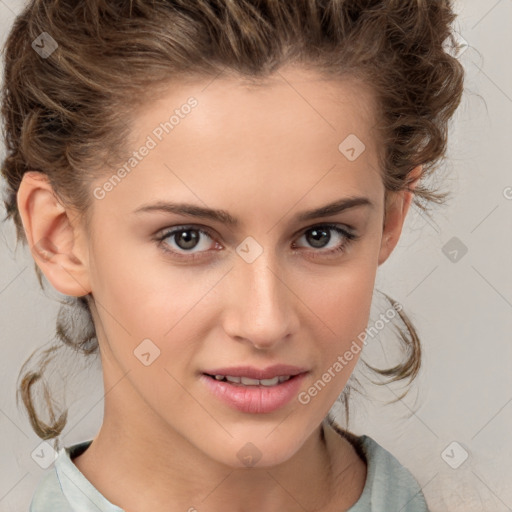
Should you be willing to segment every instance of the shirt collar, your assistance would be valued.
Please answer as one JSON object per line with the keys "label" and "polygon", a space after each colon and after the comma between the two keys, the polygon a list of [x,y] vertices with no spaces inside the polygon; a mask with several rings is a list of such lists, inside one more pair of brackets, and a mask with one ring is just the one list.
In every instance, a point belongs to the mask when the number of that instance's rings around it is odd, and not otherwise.
{"label": "shirt collar", "polygon": [[92,442],[92,440],[88,440],[68,447],[64,447],[59,450],[57,458],[55,462],[55,467],[61,488],[66,498],[73,507],[81,512],[124,512],[124,510],[113,504],[105,498],[79,470],[72,460],[72,458],[85,451]]}

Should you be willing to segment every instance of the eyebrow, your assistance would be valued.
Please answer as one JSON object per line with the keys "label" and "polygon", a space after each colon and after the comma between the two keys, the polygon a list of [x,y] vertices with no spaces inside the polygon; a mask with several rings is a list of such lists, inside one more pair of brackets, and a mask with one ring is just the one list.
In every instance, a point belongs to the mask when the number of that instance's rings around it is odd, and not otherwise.
{"label": "eyebrow", "polygon": [[[188,203],[176,203],[164,201],[159,201],[155,203],[143,205],[132,212],[137,214],[147,212],[160,212],[177,214],[213,220],[234,227],[239,226],[239,220],[226,211],[221,209],[212,209]],[[317,208],[299,213],[293,218],[297,221],[305,221],[337,214],[345,210],[359,206],[365,205],[373,208],[374,204],[366,197],[360,196],[354,197],[347,197]]]}

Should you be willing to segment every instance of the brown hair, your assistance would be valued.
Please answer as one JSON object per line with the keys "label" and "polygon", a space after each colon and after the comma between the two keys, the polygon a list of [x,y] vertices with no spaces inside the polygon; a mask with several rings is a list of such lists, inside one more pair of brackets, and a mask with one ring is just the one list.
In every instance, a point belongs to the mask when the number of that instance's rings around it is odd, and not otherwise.
{"label": "brown hair", "polygon": [[[218,76],[223,70],[255,83],[266,78],[285,64],[296,63],[330,77],[353,77],[371,85],[377,99],[381,148],[379,164],[386,191],[399,191],[411,185],[410,170],[423,164],[421,181],[414,190],[414,204],[428,214],[427,202],[443,203],[448,194],[429,187],[425,180],[437,170],[446,150],[448,123],[462,99],[464,74],[462,64],[444,48],[446,41],[457,47],[451,25],[456,17],[451,0],[90,0],[83,2],[66,0],[31,0],[15,21],[4,47],[5,71],[1,105],[7,152],[1,170],[7,182],[6,217],[14,219],[18,241],[26,241],[15,198],[24,172],[35,169],[46,174],[60,200],[82,214],[86,225],[92,196],[89,184],[121,159],[135,106],[150,100],[159,89],[173,80]],[[34,352],[21,370],[19,390],[35,433],[43,439],[58,438],[66,424],[67,410],[56,419],[50,394],[42,375],[47,364],[63,341],[85,355],[97,353],[98,345],[87,301],[84,297],[72,299],[81,315],[85,315],[90,325],[71,334],[72,322],[57,318],[58,343],[44,352],[34,371],[25,369]],[[397,311],[408,331],[398,330],[406,360],[386,370],[369,367],[392,381],[416,378],[422,360],[418,334],[404,311]],[[40,380],[51,421],[50,425],[42,421],[36,412],[30,388]],[[45,31],[59,46],[43,58],[31,45]],[[35,270],[41,287],[41,271],[35,263]]]}

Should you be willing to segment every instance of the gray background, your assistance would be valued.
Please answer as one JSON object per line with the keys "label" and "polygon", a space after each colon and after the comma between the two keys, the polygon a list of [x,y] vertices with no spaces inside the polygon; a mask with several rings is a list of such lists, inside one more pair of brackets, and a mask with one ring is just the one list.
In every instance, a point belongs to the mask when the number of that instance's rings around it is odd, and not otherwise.
{"label": "gray background", "polygon": [[[408,397],[393,405],[386,405],[400,390],[395,386],[374,386],[361,376],[369,398],[358,397],[351,403],[351,430],[372,436],[412,471],[421,485],[432,512],[512,511],[512,291],[512,167],[510,156],[512,125],[512,30],[512,0],[487,1],[467,0],[458,4],[459,19],[454,27],[470,45],[459,57],[467,71],[464,99],[451,127],[449,153],[443,177],[453,196],[447,207],[437,209],[431,221],[413,207],[394,255],[379,269],[377,287],[402,303],[418,330],[425,350],[422,370]],[[26,511],[37,482],[45,472],[30,456],[42,442],[33,432],[24,411],[16,407],[15,390],[19,368],[34,349],[52,340],[57,304],[50,289],[45,295],[38,286],[29,250],[20,248],[16,251],[13,225],[3,223],[0,232],[0,317],[2,336],[0,420],[0,511]],[[103,412],[103,394],[99,361],[91,361],[90,369],[69,359],[69,387],[65,398],[70,406],[67,426],[61,439],[65,446],[94,437],[100,425]],[[0,39],[2,43],[22,1],[0,0]],[[454,236],[468,251],[454,263],[446,256],[442,249]],[[380,343],[392,343],[393,333],[385,328],[379,340],[367,347],[372,363],[378,360]],[[453,468],[467,453],[467,458],[457,469]]]}

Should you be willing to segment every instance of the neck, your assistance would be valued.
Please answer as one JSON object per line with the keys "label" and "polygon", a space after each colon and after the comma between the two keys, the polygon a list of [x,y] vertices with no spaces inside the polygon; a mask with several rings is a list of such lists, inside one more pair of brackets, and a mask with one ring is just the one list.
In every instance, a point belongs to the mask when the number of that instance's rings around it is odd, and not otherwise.
{"label": "neck", "polygon": [[[105,422],[88,450],[73,460],[78,468],[108,500],[126,510],[151,511],[179,511],[205,508],[213,512],[229,510],[244,512],[259,512],[319,510],[323,509],[332,493],[332,466],[322,425],[316,429],[299,450],[289,459],[281,464],[267,468],[232,468],[212,460],[201,453],[192,455],[193,451],[186,440],[177,435],[168,434],[167,439],[154,442],[148,434],[131,433],[124,429],[111,430]],[[151,485],[141,486],[139,482],[151,482]]]}

